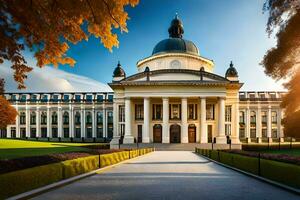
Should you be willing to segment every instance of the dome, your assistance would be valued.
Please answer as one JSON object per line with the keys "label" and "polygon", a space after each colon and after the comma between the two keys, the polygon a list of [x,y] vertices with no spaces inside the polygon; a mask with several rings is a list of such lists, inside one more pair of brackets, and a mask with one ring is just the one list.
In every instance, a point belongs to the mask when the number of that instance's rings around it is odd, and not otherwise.
{"label": "dome", "polygon": [[125,77],[126,75],[126,74],[122,67],[121,66],[120,62],[118,62],[118,64],[113,73],[113,77]]}
{"label": "dome", "polygon": [[159,42],[154,48],[152,54],[153,55],[161,53],[169,53],[167,52],[174,53],[186,53],[190,54],[199,55],[199,52],[197,46],[192,42],[191,41],[180,38],[169,38]]}
{"label": "dome", "polygon": [[161,53],[170,53],[168,52],[175,53],[186,53],[190,54],[199,55],[199,52],[197,46],[192,42],[188,40],[182,39],[182,36],[184,32],[182,21],[179,19],[177,13],[175,17],[171,22],[171,24],[168,30],[169,34],[169,38],[163,40],[156,44],[156,45],[153,50],[152,55],[158,54]]}
{"label": "dome", "polygon": [[227,70],[225,74],[225,77],[238,77],[238,72],[237,71],[233,66],[233,64],[231,60],[230,66]]}

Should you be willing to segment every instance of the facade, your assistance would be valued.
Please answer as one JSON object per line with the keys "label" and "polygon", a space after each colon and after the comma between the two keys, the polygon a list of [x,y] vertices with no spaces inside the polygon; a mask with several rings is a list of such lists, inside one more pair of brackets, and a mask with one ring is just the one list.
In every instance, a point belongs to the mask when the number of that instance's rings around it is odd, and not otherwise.
{"label": "facade", "polygon": [[245,92],[239,91],[243,84],[239,79],[237,71],[231,61],[225,75],[221,76],[214,73],[214,62],[200,55],[198,48],[193,42],[183,39],[183,24],[176,16],[172,21],[169,30],[169,38],[161,41],[154,47],[152,55],[137,62],[137,73],[128,77],[119,62],[115,69],[112,82],[108,84],[115,92],[93,93],[57,93],[45,94],[41,93],[23,94],[6,94],[7,99],[11,101],[19,113],[15,125],[10,125],[2,136],[15,138],[56,138],[66,140],[99,140],[105,138],[111,140],[111,144],[142,142],[143,143],[212,143],[225,144],[231,141],[232,145],[242,142],[259,142],[277,140],[284,136],[281,124],[283,112],[279,106],[283,92]]}
{"label": "facade", "polygon": [[48,138],[67,141],[69,140],[86,141],[98,141],[111,139],[113,135],[113,114],[112,109],[113,93],[46,93],[8,94],[8,93],[4,95],[11,102],[18,112],[19,114],[16,120],[16,124],[8,126],[6,131],[2,131],[1,137],[18,138]]}

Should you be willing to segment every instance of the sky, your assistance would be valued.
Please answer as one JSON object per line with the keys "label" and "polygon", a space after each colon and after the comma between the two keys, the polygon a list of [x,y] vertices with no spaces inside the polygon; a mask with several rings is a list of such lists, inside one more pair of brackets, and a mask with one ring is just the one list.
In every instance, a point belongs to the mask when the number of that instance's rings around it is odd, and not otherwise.
{"label": "sky", "polygon": [[[245,84],[241,90],[255,90],[260,91],[283,90],[281,84],[266,76],[260,63],[266,51],[277,43],[273,35],[270,39],[265,31],[268,16],[262,12],[263,0],[160,0],[141,0],[138,6],[132,8],[126,6],[130,19],[128,22],[128,33],[121,33],[117,31],[119,38],[119,48],[114,48],[112,52],[104,48],[98,39],[91,37],[88,42],[85,41],[75,45],[72,45],[67,55],[72,57],[76,60],[76,64],[73,68],[69,66],[61,66],[57,69],[53,69],[49,66],[43,70],[62,79],[66,77],[67,81],[72,84],[74,80],[67,79],[75,74],[78,79],[89,80],[94,83],[98,81],[102,83],[106,83],[111,82],[113,71],[119,60],[127,75],[131,75],[137,72],[136,62],[141,59],[150,56],[155,45],[160,41],[168,37],[168,28],[171,21],[177,12],[184,25],[184,33],[183,38],[193,41],[199,49],[200,55],[213,60],[215,64],[214,73],[224,76],[231,60],[232,60],[239,74],[239,80]],[[8,90],[14,91],[16,86],[12,80],[7,80],[7,86]],[[36,63],[31,53],[26,52],[26,56],[32,63]],[[34,90],[35,88],[32,83],[28,80],[29,90]],[[10,73],[8,67],[4,65],[6,74]],[[37,74],[44,72],[38,69],[35,69]],[[51,84],[56,84],[53,80]],[[40,80],[46,82],[48,80]],[[72,87],[80,87],[76,85]]]}

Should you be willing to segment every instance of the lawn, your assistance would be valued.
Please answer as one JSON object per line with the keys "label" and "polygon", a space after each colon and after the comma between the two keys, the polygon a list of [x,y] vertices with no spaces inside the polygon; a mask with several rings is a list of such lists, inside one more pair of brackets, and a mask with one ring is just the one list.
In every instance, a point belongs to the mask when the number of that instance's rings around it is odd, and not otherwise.
{"label": "lawn", "polygon": [[[84,143],[70,143],[52,142],[30,141],[19,140],[7,139],[0,139],[0,159],[8,159],[24,157],[43,155],[53,154],[54,153],[75,152],[80,152],[78,151],[85,152],[89,151],[91,150],[83,147],[87,145],[91,145],[92,144]],[[93,145],[99,144],[101,143],[93,143]]]}

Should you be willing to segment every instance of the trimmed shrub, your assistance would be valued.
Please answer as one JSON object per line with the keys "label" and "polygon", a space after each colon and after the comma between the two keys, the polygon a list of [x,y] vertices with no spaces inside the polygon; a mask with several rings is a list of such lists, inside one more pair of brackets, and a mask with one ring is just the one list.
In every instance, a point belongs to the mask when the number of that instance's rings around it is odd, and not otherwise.
{"label": "trimmed shrub", "polygon": [[261,159],[261,176],[281,183],[288,185],[292,187],[299,188],[300,190],[300,166],[299,166],[292,164],[275,161],[263,159]]}
{"label": "trimmed shrub", "polygon": [[125,151],[123,152],[114,153],[110,154],[100,155],[100,158],[101,168],[107,166],[114,164],[115,164],[122,161],[126,159],[129,159],[129,151]]}
{"label": "trimmed shrub", "polygon": [[62,176],[63,166],[61,163],[56,163],[54,164],[50,164],[31,168],[17,171],[4,174],[0,175],[1,190],[0,191],[0,199],[4,199],[8,197],[12,196],[40,187],[62,180]]}
{"label": "trimmed shrub", "polygon": [[90,156],[88,157],[75,159],[62,162],[61,163],[63,166],[63,179],[68,178],[85,173],[96,169],[99,168],[99,156]]}

